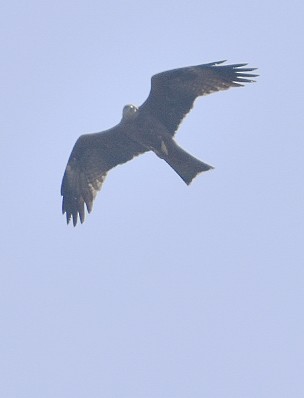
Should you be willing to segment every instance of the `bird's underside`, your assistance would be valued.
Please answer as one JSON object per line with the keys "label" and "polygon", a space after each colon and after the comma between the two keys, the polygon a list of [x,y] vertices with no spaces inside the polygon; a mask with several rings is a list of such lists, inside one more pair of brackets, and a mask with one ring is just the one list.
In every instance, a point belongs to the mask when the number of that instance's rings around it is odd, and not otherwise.
{"label": "bird's underside", "polygon": [[221,65],[224,61],[176,69],[157,74],[152,77],[150,94],[145,102],[138,108],[132,105],[124,106],[122,121],[113,128],[100,133],[89,134],[81,136],[75,144],[67,164],[61,187],[61,193],[63,197],[62,210],[66,214],[67,224],[72,218],[74,226],[77,224],[78,216],[82,224],[85,218],[85,205],[90,214],[95,196],[100,189],[108,171],[117,165],[122,164],[147,151],[152,151],[160,158],[166,161],[185,182],[188,186],[194,177],[201,172],[211,169],[212,167],[195,158],[179,147],[173,138],[182,120],[191,109],[196,98],[205,95],[235,87],[239,87],[246,83],[253,82],[252,78],[258,75],[250,73],[256,68],[247,68],[245,64]]}

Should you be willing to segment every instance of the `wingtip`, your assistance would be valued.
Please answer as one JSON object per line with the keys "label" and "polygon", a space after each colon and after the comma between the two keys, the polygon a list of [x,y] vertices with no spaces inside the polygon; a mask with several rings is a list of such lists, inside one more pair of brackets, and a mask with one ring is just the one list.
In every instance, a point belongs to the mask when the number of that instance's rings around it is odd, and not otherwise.
{"label": "wingtip", "polygon": [[66,211],[66,224],[69,225],[71,217]]}

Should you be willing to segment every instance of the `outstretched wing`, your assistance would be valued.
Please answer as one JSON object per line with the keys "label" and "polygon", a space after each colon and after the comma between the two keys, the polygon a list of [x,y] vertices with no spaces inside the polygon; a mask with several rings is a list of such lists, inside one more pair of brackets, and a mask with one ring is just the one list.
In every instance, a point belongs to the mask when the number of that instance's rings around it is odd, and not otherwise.
{"label": "outstretched wing", "polygon": [[147,99],[140,108],[141,111],[146,111],[152,114],[160,120],[167,128],[173,136],[182,120],[191,109],[196,98],[205,95],[215,92],[235,87],[243,86],[243,83],[253,82],[252,78],[258,75],[247,73],[257,69],[244,67],[248,64],[219,65],[226,61],[220,61],[212,63],[193,66],[171,70],[154,75],[151,80],[151,90]]}
{"label": "outstretched wing", "polygon": [[78,215],[82,224],[85,217],[84,203],[86,204],[87,210],[90,213],[92,209],[94,199],[97,193],[100,189],[108,171],[115,166],[126,162],[130,160],[135,156],[145,152],[147,150],[139,144],[129,139],[121,130],[119,125],[111,129],[101,133],[82,135],[76,142],[69,159],[63,178],[61,188],[61,195],[63,196],[62,209],[63,214],[66,213],[67,224],[73,218],[74,227],[77,223]]}

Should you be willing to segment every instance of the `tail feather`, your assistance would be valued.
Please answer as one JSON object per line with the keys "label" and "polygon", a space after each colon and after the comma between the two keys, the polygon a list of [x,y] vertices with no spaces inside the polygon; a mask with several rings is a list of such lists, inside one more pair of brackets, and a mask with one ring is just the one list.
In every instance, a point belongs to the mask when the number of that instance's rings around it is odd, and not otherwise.
{"label": "tail feather", "polygon": [[169,146],[166,142],[166,151],[163,151],[161,158],[165,160],[183,180],[188,186],[191,182],[199,173],[213,169],[213,167],[197,159],[185,151],[180,147],[172,140]]}

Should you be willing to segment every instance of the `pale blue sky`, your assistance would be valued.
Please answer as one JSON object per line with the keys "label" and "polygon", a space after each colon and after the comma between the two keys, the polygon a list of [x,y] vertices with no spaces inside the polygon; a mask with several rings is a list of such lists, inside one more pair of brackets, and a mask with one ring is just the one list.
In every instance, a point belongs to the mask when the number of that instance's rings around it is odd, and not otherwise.
{"label": "pale blue sky", "polygon": [[[0,66],[1,189],[2,205],[0,271],[0,396],[4,398],[185,398],[302,398],[304,394],[304,299],[303,122],[303,2],[176,1],[13,1],[0,4],[1,61]],[[85,223],[74,228],[66,225],[61,212],[60,183],[68,157],[78,135],[110,128],[120,120],[122,108],[127,103],[142,104],[149,92],[151,75],[167,69],[214,61],[226,59],[231,63],[247,62],[261,73],[257,83],[197,100],[194,109],[181,126],[175,139],[190,153],[215,167],[214,171],[198,176],[189,187],[163,162],[150,153],[110,172]]]}

